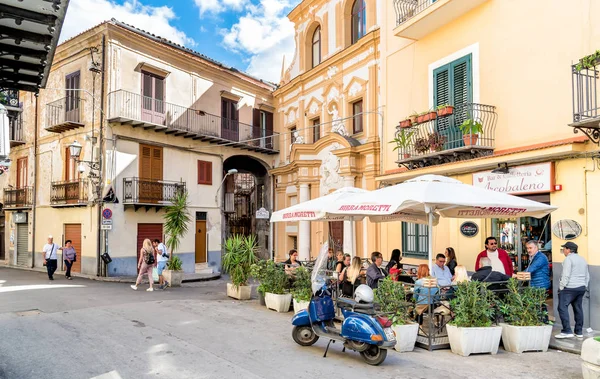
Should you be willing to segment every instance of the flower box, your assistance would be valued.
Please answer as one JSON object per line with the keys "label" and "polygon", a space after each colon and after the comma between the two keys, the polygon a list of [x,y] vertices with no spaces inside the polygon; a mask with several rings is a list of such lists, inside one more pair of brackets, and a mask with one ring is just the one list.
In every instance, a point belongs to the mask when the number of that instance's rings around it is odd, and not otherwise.
{"label": "flower box", "polygon": [[437,117],[437,113],[434,111],[430,111],[432,112],[429,112],[424,115],[423,122],[426,122],[431,120],[435,120]]}
{"label": "flower box", "polygon": [[552,331],[552,325],[532,326],[515,326],[503,323],[499,325],[502,327],[502,339],[505,350],[510,352],[521,353],[525,351],[540,351],[547,352]]}
{"label": "flower box", "polygon": [[454,107],[452,106],[447,106],[437,109],[437,116],[440,117],[448,116],[453,114]]}
{"label": "flower box", "polygon": [[406,119],[406,120],[401,121],[399,126],[401,127],[399,128],[410,128],[412,125],[412,121],[410,119]]}
{"label": "flower box", "polygon": [[227,283],[227,296],[230,297],[240,300],[247,300],[251,299],[251,286],[237,286],[237,287],[231,283]]}
{"label": "flower box", "polygon": [[289,312],[292,299],[292,294],[285,294],[281,295],[279,294],[275,294],[267,292],[265,295],[265,302],[268,309],[272,309],[278,312],[283,313]]}
{"label": "flower box", "polygon": [[302,310],[307,309],[308,309],[309,303],[311,302],[307,301],[298,301],[295,299],[293,299],[293,306],[294,312],[295,314]]}
{"label": "flower box", "polygon": [[457,327],[450,324],[446,326],[448,337],[452,352],[458,355],[465,356],[478,353],[490,353],[494,356],[497,352],[502,334],[502,327]]}
{"label": "flower box", "polygon": [[394,347],[395,350],[399,352],[408,352],[413,351],[416,341],[419,329],[419,323],[411,323],[411,324],[392,326],[392,328],[396,335],[396,344]]}
{"label": "flower box", "polygon": [[595,379],[600,378],[600,342],[594,338],[588,338],[583,342],[581,350],[582,368],[583,379]]}

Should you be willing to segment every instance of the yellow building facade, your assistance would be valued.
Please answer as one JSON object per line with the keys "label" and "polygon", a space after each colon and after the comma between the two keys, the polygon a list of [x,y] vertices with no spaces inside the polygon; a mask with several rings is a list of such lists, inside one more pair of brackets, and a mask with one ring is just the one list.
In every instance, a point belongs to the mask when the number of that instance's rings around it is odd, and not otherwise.
{"label": "yellow building facade", "polygon": [[[379,97],[380,67],[379,63],[380,47],[379,9],[375,0],[307,0],[300,3],[287,17],[295,24],[296,53],[287,71],[283,72],[280,86],[274,93],[275,117],[282,133],[280,155],[281,166],[271,171],[275,181],[275,209],[282,209],[297,203],[322,196],[342,187],[357,187],[372,190],[376,185],[375,179],[380,167],[380,136],[384,118]],[[329,240],[337,249],[363,256],[377,245],[376,226],[364,221],[353,225],[348,222],[314,223],[304,222],[275,224],[274,254],[276,259],[286,259],[289,249],[297,248],[301,259],[315,258],[322,243]]]}
{"label": "yellow building facade", "polygon": [[[376,178],[378,185],[392,185],[423,174],[447,175],[468,184],[525,197],[559,207],[549,217],[542,219],[525,218],[483,219],[442,219],[433,232],[433,252],[442,254],[448,246],[455,248],[458,263],[473,272],[477,254],[483,250],[486,236],[497,237],[500,247],[510,252],[517,268],[524,269],[528,263],[524,241],[534,239],[552,262],[555,305],[563,258],[560,247],[568,238],[579,245],[579,253],[589,263],[592,281],[600,279],[600,257],[596,254],[598,237],[594,232],[600,225],[596,212],[599,200],[592,194],[600,180],[598,146],[583,134],[590,129],[582,129],[575,135],[572,123],[582,118],[580,101],[572,97],[580,91],[584,97],[588,90],[577,86],[577,72],[571,66],[583,57],[596,51],[600,45],[600,35],[595,27],[600,20],[599,5],[591,2],[575,2],[566,7],[559,1],[446,0],[417,2],[402,0],[385,0],[381,32],[381,102],[385,105],[386,119],[398,121],[395,126],[386,125],[382,138],[383,172]],[[427,263],[427,230],[418,226],[396,222],[381,225],[381,249],[384,255],[399,247],[405,256],[403,263],[416,264]],[[600,305],[600,292],[590,285],[590,292],[584,303],[587,323],[597,330],[600,326],[600,318],[589,318]],[[476,235],[472,236],[473,226],[471,222],[478,228]],[[556,27],[557,18],[563,27]],[[545,16],[532,18],[535,13]]]}

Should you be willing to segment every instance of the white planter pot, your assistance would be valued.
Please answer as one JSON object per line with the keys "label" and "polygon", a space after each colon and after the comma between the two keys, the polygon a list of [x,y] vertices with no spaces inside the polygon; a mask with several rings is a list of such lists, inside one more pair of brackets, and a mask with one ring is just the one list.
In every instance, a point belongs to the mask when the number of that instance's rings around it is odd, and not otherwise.
{"label": "white planter pot", "polygon": [[272,309],[278,312],[283,313],[288,312],[291,304],[292,298],[292,294],[285,294],[281,295],[266,292],[265,295],[265,299],[266,305],[268,309]]}
{"label": "white planter pot", "polygon": [[447,331],[450,345],[453,353],[463,356],[468,356],[475,353],[490,353],[495,355],[497,353],[502,333],[502,329],[500,326],[494,327],[458,327],[451,325],[447,325]]}
{"label": "white planter pot", "polygon": [[401,325],[392,327],[396,335],[396,344],[394,349],[399,352],[409,352],[414,350],[419,328],[419,323],[413,323],[411,324]]}
{"label": "white planter pot", "polygon": [[300,311],[308,308],[310,302],[306,301],[298,301],[295,299],[293,299],[293,303],[294,313],[298,313]]}
{"label": "white planter pot", "polygon": [[231,283],[227,283],[227,296],[240,300],[247,300],[251,299],[251,286],[237,286],[237,287]]}
{"label": "white planter pot", "polygon": [[502,339],[505,350],[510,352],[519,353],[526,351],[540,351],[547,352],[552,331],[552,325],[534,326],[514,326],[503,323],[499,325],[502,327]]}
{"label": "white planter pot", "polygon": [[600,341],[597,341],[592,338],[588,338],[583,342],[581,350],[582,366],[583,379],[600,379]]}
{"label": "white planter pot", "polygon": [[180,271],[164,270],[163,273],[165,280],[169,282],[169,287],[180,287],[182,283],[184,276],[184,272]]}

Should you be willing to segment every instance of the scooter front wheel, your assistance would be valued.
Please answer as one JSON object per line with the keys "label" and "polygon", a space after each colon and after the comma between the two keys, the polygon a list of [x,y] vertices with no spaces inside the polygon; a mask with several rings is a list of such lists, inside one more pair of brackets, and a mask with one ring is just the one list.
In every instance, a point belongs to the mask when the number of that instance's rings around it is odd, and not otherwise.
{"label": "scooter front wheel", "polygon": [[382,363],[386,359],[387,355],[387,349],[382,349],[375,345],[371,345],[368,349],[360,353],[364,360],[370,365],[378,365]]}
{"label": "scooter front wheel", "polygon": [[292,333],[292,336],[295,342],[302,346],[310,346],[317,342],[319,338],[310,326],[294,326]]}

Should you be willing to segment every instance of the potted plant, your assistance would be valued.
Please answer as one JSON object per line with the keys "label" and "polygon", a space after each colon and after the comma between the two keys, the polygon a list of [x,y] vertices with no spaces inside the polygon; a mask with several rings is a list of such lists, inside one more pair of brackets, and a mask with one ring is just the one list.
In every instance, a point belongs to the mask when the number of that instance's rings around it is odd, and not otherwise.
{"label": "potted plant", "polygon": [[294,313],[298,313],[300,310],[307,309],[312,296],[311,279],[310,272],[306,268],[302,267],[298,267],[295,271],[294,275],[295,279],[292,288],[293,303]]}
{"label": "potted plant", "polygon": [[250,276],[251,265],[256,262],[257,244],[256,237],[252,235],[248,236],[234,235],[226,240],[224,244],[225,252],[223,256],[222,267],[230,276],[231,283],[227,283],[227,296],[241,300],[249,300],[251,297],[251,288],[248,284],[248,280]]}
{"label": "potted plant", "polygon": [[600,63],[600,50],[596,50],[596,52],[582,58],[575,66],[576,71],[579,72],[583,69],[591,69],[593,68]]}
{"label": "potted plant", "polygon": [[414,135],[415,131],[408,131],[401,128],[396,134],[395,138],[388,143],[395,143],[396,145],[393,150],[394,151],[401,148],[404,152],[404,158],[406,159],[410,157],[410,153],[407,152],[410,143],[413,135]]}
{"label": "potted plant", "polygon": [[268,261],[265,273],[264,290],[265,288],[265,302],[268,309],[272,309],[278,312],[287,312],[289,311],[292,299],[292,294],[287,292],[286,287],[288,284],[288,276],[285,272],[283,266],[279,265],[272,261]]}
{"label": "potted plant", "polygon": [[181,239],[188,233],[188,224],[192,221],[188,209],[188,192],[184,190],[176,193],[171,205],[166,207],[164,218],[164,229],[166,236],[166,246],[171,252],[171,258],[167,265],[167,270],[163,270],[163,275],[171,287],[181,286],[184,275],[182,268],[182,261],[177,256],[177,262],[173,262],[176,258],[175,253],[179,248]]}
{"label": "potted plant", "polygon": [[583,378],[588,379],[597,378],[600,373],[600,337],[593,338],[589,338],[584,341],[581,348],[582,368]]}
{"label": "potted plant", "polygon": [[419,153],[423,154],[427,153],[430,149],[430,145],[427,139],[422,137],[415,139],[414,150]]}
{"label": "potted plant", "polygon": [[410,118],[409,120],[407,117],[407,119],[400,121],[399,126],[401,128],[410,128],[412,126],[412,122]]}
{"label": "potted plant", "polygon": [[477,144],[479,134],[483,134],[483,130],[482,123],[474,119],[469,118],[464,121],[459,127],[459,128],[462,133],[463,137],[463,141],[466,146],[472,146]]}
{"label": "potted plant", "polygon": [[413,351],[416,341],[419,328],[419,324],[412,322],[409,316],[409,307],[411,303],[406,301],[406,295],[404,287],[401,283],[395,281],[388,276],[384,280],[380,282],[378,287],[375,291],[375,302],[380,305],[381,311],[389,315],[396,338],[395,350],[399,352],[404,352]]}
{"label": "potted plant", "polygon": [[553,326],[542,323],[546,312],[542,307],[546,299],[546,290],[542,288],[530,287],[524,287],[520,289],[517,280],[511,278],[507,286],[508,292],[500,303],[500,310],[504,317],[505,323],[501,323],[502,331],[502,339],[505,350],[512,352],[521,353],[524,351],[547,351],[549,344]]}
{"label": "potted plant", "polygon": [[413,112],[408,118],[411,122],[412,125],[417,125],[418,123],[417,121],[418,117],[418,113],[415,111],[413,111]]}
{"label": "potted plant", "polygon": [[437,116],[440,117],[448,116],[453,114],[454,107],[448,104],[445,104],[437,106]]}
{"label": "potted plant", "polygon": [[423,122],[434,120],[437,118],[437,114],[436,111],[432,110],[427,110],[429,111],[424,112]]}
{"label": "potted plant", "polygon": [[260,282],[257,288],[257,291],[260,305],[266,306],[265,299],[266,286],[264,283],[266,279],[266,275],[267,261],[265,260],[258,260],[257,262],[251,265],[250,273],[251,277],[252,277]]}
{"label": "potted plant", "polygon": [[419,124],[425,122],[425,117],[428,112],[417,113],[417,123]]}
{"label": "potted plant", "polygon": [[447,330],[450,346],[453,353],[464,356],[468,356],[474,353],[487,353],[496,354],[498,349],[502,332],[502,328],[498,326],[492,326],[492,318],[494,314],[494,308],[495,298],[493,292],[487,288],[487,283],[476,281],[470,281],[458,284],[455,291],[455,297],[451,302],[451,309],[455,316],[452,322],[447,325]]}
{"label": "potted plant", "polygon": [[432,132],[434,133],[429,133],[428,137],[428,141],[430,148],[432,151],[436,151],[438,152],[443,150],[444,144],[446,141],[446,137],[441,135],[437,132]]}

